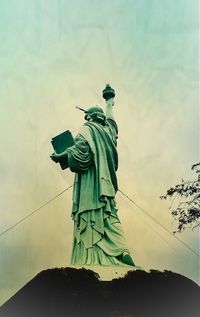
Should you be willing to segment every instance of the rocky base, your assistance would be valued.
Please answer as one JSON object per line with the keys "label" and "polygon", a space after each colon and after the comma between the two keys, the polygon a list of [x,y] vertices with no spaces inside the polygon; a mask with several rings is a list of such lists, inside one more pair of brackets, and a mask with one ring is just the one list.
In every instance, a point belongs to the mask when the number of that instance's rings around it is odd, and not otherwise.
{"label": "rocky base", "polygon": [[109,281],[103,281],[99,279],[98,274],[86,269],[69,268],[52,269],[43,271],[27,284],[7,302],[0,309],[0,317],[67,317],[134,317],[175,317],[195,317],[199,316],[200,289],[198,285],[184,276],[168,271],[163,272],[152,270],[148,273],[141,270],[136,270],[128,271],[124,277],[113,279]]}
{"label": "rocky base", "polygon": [[127,265],[119,266],[105,266],[83,265],[85,266],[77,265],[71,265],[67,267],[69,268],[80,269],[84,269],[92,271],[97,274],[100,280],[103,281],[107,281],[120,278],[125,276],[129,271],[132,271],[141,270],[141,267],[137,266],[131,266]]}

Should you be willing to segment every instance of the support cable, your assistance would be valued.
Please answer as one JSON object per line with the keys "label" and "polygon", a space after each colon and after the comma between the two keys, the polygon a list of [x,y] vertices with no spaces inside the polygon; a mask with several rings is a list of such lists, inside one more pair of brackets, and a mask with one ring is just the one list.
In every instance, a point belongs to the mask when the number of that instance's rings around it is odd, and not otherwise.
{"label": "support cable", "polygon": [[69,190],[74,185],[70,185],[70,186],[52,198],[36,209],[34,210],[30,213],[29,214],[22,218],[14,224],[6,229],[0,233],[0,236],[2,236],[6,233],[20,224],[26,220],[34,214],[40,210],[44,207],[49,204],[60,196],[65,192]]}
{"label": "support cable", "polygon": [[140,206],[132,199],[122,191],[119,188],[119,192],[123,195],[131,202],[137,207],[145,214],[149,217],[160,226],[166,231],[173,237],[183,245],[194,254],[198,256],[199,258],[200,254],[189,246],[189,245],[179,238],[168,229],[160,222],[145,210],[144,208]]}

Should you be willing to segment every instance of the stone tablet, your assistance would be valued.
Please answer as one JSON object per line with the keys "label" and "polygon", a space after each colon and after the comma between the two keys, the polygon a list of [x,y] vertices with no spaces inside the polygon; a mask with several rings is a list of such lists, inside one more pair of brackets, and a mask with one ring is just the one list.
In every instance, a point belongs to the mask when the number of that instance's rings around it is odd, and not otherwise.
{"label": "stone tablet", "polygon": [[[51,142],[55,152],[59,154],[63,152],[68,148],[74,145],[74,139],[70,131],[68,130],[52,138]],[[59,162],[62,169],[63,170],[67,168],[68,167],[68,163],[66,160],[62,160],[64,161]]]}

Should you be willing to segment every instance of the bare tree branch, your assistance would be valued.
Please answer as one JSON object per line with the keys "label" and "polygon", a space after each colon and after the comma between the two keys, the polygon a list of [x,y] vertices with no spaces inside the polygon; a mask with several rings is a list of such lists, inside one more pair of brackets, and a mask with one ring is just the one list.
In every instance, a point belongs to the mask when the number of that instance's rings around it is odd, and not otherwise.
{"label": "bare tree branch", "polygon": [[[199,218],[200,220],[200,162],[192,165],[192,169],[198,174],[198,179],[193,181],[184,181],[182,178],[182,182],[172,187],[167,190],[166,194],[160,197],[162,199],[173,198],[168,209],[171,210],[175,203],[175,201],[179,200],[177,206],[172,209],[171,213],[174,219],[178,222],[177,226],[177,232],[181,232],[187,228],[192,228],[192,230],[200,225]],[[184,202],[183,200],[184,197]]]}

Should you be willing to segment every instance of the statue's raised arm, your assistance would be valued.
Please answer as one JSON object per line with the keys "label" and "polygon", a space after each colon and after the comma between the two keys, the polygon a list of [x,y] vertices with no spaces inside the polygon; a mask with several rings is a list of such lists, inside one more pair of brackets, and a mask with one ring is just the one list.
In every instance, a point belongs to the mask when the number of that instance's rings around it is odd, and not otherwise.
{"label": "statue's raised arm", "polygon": [[113,88],[112,88],[108,83],[103,91],[103,98],[105,99],[106,103],[106,109],[105,111],[106,117],[111,119],[114,120],[114,115],[113,110],[114,102],[115,92]]}
{"label": "statue's raised arm", "polygon": [[106,100],[106,108],[105,113],[107,118],[109,118],[113,120],[115,120],[114,117],[114,113],[113,109],[114,105],[114,98],[109,98],[111,99]]}

